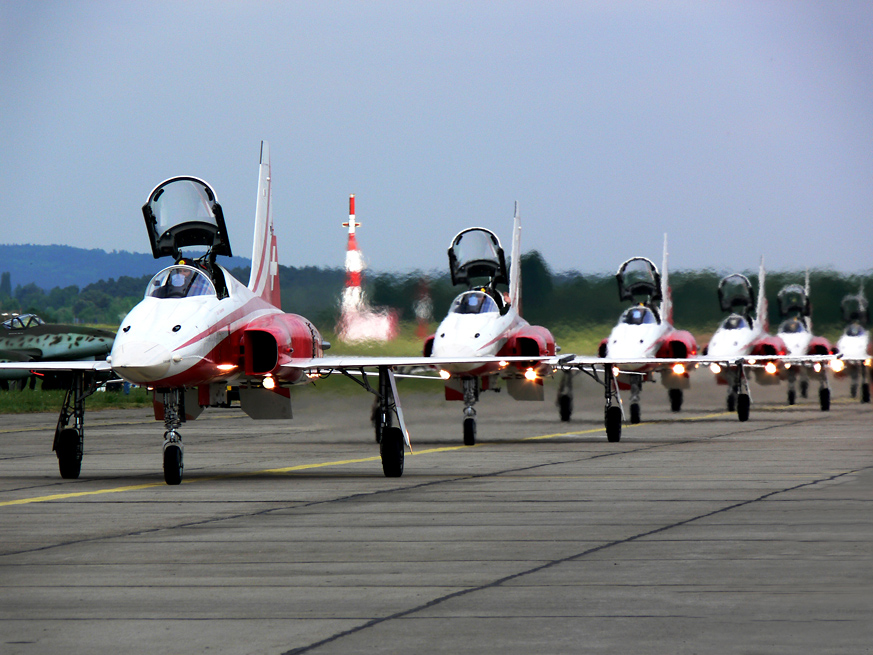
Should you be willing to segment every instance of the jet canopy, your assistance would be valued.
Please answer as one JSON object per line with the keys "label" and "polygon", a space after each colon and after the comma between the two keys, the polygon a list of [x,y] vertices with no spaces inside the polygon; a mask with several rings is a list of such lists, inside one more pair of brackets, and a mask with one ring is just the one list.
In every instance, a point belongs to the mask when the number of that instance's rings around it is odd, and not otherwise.
{"label": "jet canopy", "polygon": [[448,251],[451,276],[453,285],[464,284],[472,286],[471,278],[488,278],[490,287],[499,283],[508,284],[508,278],[504,252],[496,235],[489,230],[482,228],[468,228],[457,234],[452,241]]}
{"label": "jet canopy", "polygon": [[624,262],[618,270],[616,276],[618,283],[620,300],[635,301],[635,296],[647,295],[647,303],[654,303],[662,300],[661,287],[661,278],[657,268],[653,262],[646,258],[640,257],[635,257]]}
{"label": "jet canopy", "polygon": [[724,278],[719,282],[718,289],[718,294],[720,306],[722,311],[731,312],[744,315],[750,312],[755,303],[755,295],[750,281],[746,276],[739,274],[733,274]]}
{"label": "jet canopy", "polygon": [[24,314],[15,316],[3,322],[2,327],[9,330],[22,330],[45,324],[45,322],[38,316],[34,314]]}
{"label": "jet canopy", "polygon": [[157,298],[184,298],[198,296],[216,296],[216,290],[210,278],[203,272],[194,267],[185,265],[177,265],[166,268],[154,276],[147,286],[145,296]]}
{"label": "jet canopy", "polygon": [[847,295],[841,300],[842,319],[848,323],[856,322],[865,325],[869,322],[868,303],[865,297],[861,293],[854,295]]}
{"label": "jet canopy", "polygon": [[215,255],[232,255],[222,210],[211,187],[205,181],[192,177],[175,177],[162,183],[152,191],[142,209],[154,257],[171,256],[178,260],[182,248],[206,246],[213,261]]}
{"label": "jet canopy", "polygon": [[786,317],[795,312],[798,316],[810,316],[811,312],[811,307],[810,302],[804,287],[798,284],[792,284],[784,287],[780,290],[777,296],[780,314],[782,317]]}

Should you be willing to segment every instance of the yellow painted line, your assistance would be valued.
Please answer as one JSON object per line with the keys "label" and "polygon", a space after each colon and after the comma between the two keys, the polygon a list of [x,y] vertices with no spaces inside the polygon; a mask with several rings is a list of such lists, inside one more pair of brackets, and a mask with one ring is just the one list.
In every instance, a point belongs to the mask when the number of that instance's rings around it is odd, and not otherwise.
{"label": "yellow painted line", "polygon": [[80,497],[139,490],[161,486],[165,486],[164,482],[154,483],[90,491],[74,492],[37,497],[27,498],[0,502],[0,507],[33,503],[44,502]]}

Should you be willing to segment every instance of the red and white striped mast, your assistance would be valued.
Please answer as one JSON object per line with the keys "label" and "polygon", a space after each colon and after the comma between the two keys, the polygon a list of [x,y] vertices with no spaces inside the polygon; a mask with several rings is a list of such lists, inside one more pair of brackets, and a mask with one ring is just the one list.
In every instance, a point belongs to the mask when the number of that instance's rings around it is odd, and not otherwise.
{"label": "red and white striped mast", "polygon": [[355,231],[361,224],[356,221],[355,210],[355,195],[351,194],[349,198],[349,220],[341,225],[348,228],[348,236],[347,251],[345,260],[346,280],[342,296],[341,307],[343,315],[349,312],[361,311],[363,307],[362,276],[364,265],[363,257],[357,245]]}

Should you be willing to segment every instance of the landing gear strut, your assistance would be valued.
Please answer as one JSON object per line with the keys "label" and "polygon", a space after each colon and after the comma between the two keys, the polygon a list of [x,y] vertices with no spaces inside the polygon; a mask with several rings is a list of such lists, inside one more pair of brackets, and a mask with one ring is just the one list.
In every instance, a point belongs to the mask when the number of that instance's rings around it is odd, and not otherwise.
{"label": "landing gear strut", "polygon": [[479,391],[479,377],[466,377],[462,379],[464,403],[463,440],[465,445],[470,446],[475,445],[476,441],[476,412],[474,405],[478,401]]}
{"label": "landing gear strut", "polygon": [[386,477],[401,477],[404,469],[405,442],[402,428],[392,426],[392,415],[397,409],[391,378],[387,367],[379,367],[378,409],[377,416],[377,439],[380,444],[380,454],[382,462],[383,472]]}
{"label": "landing gear strut", "polygon": [[170,389],[163,391],[164,418],[165,428],[163,448],[163,466],[165,482],[169,485],[177,485],[181,484],[183,473],[183,447],[180,435],[177,430],[183,421],[184,413],[184,389]]}
{"label": "landing gear strut", "polygon": [[751,401],[749,385],[741,359],[737,364],[737,369],[733,377],[731,388],[731,395],[736,401],[736,409],[739,422],[746,422],[749,418]]}
{"label": "landing gear strut", "polygon": [[564,370],[560,379],[556,403],[559,409],[560,418],[562,422],[569,422],[572,414],[573,406],[573,373],[569,370]]}
{"label": "landing gear strut", "polygon": [[[97,389],[93,378],[89,377],[86,385],[86,374],[82,372],[73,372],[70,386],[66,392],[56,428],[53,447],[58,459],[59,470],[62,478],[67,479],[77,479],[80,474],[83,453],[85,399]],[[73,425],[69,427],[70,419],[74,420]]]}
{"label": "landing gear strut", "polygon": [[623,413],[621,406],[621,400],[618,391],[618,383],[613,372],[612,367],[608,365],[604,367],[604,371],[605,409],[605,425],[608,442],[619,442],[621,437],[621,432]]}

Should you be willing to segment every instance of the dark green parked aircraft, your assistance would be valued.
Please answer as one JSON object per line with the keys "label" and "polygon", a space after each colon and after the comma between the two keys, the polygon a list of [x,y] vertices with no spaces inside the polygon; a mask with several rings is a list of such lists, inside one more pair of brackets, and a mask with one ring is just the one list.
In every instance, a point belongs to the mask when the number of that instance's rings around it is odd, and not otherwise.
{"label": "dark green parked aircraft", "polygon": [[[10,318],[0,323],[0,361],[10,362],[29,361],[37,362],[45,360],[60,361],[103,359],[109,354],[116,334],[107,330],[64,324],[48,324],[35,314],[22,314]],[[0,370],[0,388],[8,388],[9,381],[25,380],[32,375],[29,371]]]}

